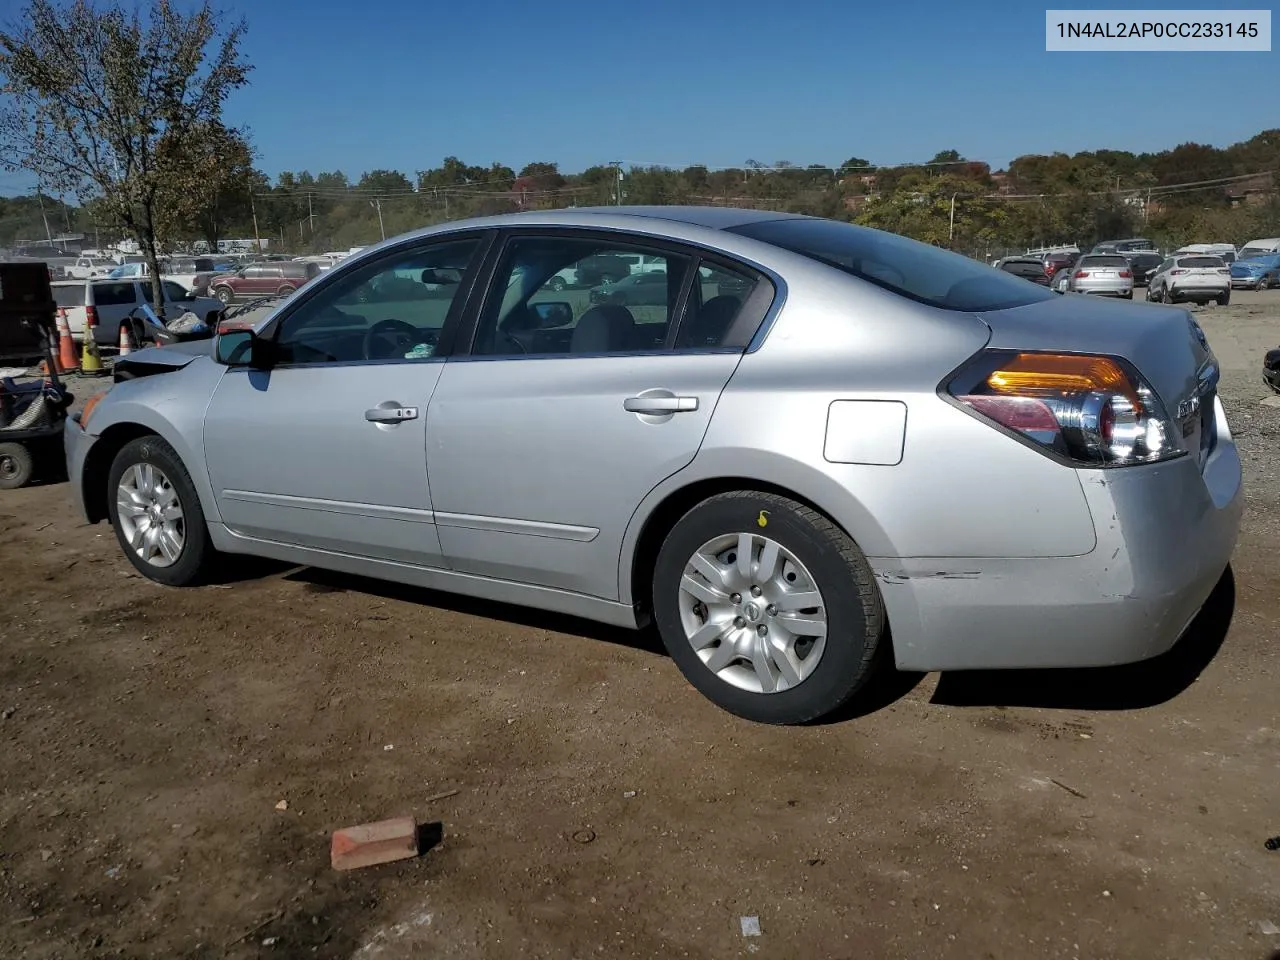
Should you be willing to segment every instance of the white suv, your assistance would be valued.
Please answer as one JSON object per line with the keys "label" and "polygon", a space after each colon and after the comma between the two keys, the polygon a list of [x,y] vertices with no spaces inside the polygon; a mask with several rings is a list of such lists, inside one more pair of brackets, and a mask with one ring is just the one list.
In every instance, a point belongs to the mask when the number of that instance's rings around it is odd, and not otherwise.
{"label": "white suv", "polygon": [[[82,343],[85,327],[92,330],[95,341],[101,346],[118,346],[122,327],[129,331],[131,346],[138,346],[148,338],[143,324],[129,322],[130,314],[145,303],[150,303],[150,282],[143,283],[132,279],[59,280],[51,284],[56,302],[65,312],[73,339]],[[162,280],[165,299],[163,321],[172,321],[188,312],[194,313],[213,328],[223,309],[222,303],[213,297],[194,297],[179,284],[170,280]]]}
{"label": "white suv", "polygon": [[1191,301],[1204,306],[1212,299],[1219,306],[1226,306],[1230,299],[1231,283],[1230,270],[1221,257],[1202,255],[1173,256],[1165,260],[1150,277],[1146,297],[1148,301],[1171,303]]}

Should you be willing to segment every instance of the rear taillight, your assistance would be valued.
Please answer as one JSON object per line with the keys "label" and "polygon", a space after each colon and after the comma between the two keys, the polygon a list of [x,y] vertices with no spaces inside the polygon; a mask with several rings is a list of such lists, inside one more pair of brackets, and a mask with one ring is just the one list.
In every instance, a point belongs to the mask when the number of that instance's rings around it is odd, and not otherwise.
{"label": "rear taillight", "polygon": [[1132,278],[1132,273],[1128,270],[1121,270],[1118,275],[1121,278]]}
{"label": "rear taillight", "polygon": [[1130,365],[1118,358],[1099,355],[1060,354],[993,350],[983,352],[948,384],[947,391],[969,412],[993,423],[1048,454],[1082,467],[1107,467],[1156,462],[1184,454],[1181,438],[1152,389]]}
{"label": "rear taillight", "polygon": [[86,325],[89,327],[98,327],[98,315],[95,307],[91,305],[86,307]]}
{"label": "rear taillight", "polygon": [[1074,278],[1077,279],[1087,278],[1089,276],[1089,272],[1084,270],[1080,270],[1074,273]]}
{"label": "rear taillight", "polygon": [[1227,268],[1217,268],[1217,272],[1222,275],[1230,275],[1230,270]]}
{"label": "rear taillight", "polygon": [[1173,269],[1169,271],[1170,275],[1183,275],[1189,272],[1187,269]]}

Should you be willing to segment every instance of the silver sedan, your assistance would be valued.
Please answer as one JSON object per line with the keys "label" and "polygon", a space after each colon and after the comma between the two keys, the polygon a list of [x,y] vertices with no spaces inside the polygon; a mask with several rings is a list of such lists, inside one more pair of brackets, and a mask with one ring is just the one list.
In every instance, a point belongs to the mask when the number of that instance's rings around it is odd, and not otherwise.
{"label": "silver sedan", "polygon": [[[852,698],[882,662],[909,670],[1088,666],[1141,660],[1170,649],[1221,577],[1237,540],[1242,466],[1216,391],[1217,365],[1203,333],[1184,309],[1069,298],[941,249],[847,223],[752,210],[636,207],[542,212],[450,223],[390,240],[343,261],[252,324],[223,328],[215,341],[139,351],[117,365],[118,384],[65,429],[72,492],[89,521],[110,520],[128,563],[155,582],[181,587],[209,576],[220,556],[253,554],[636,627],[652,621],[680,671],[713,702],[751,720],[794,724],[826,715]],[[663,265],[656,296],[639,303],[593,302],[587,290],[560,290],[559,275],[641,260]]]}

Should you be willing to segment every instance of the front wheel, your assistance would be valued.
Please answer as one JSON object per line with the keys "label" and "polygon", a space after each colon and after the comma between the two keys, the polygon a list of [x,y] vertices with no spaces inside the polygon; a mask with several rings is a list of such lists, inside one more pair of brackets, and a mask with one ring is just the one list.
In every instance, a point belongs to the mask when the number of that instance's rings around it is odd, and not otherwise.
{"label": "front wheel", "polygon": [[28,449],[20,443],[0,443],[0,489],[18,489],[30,482],[34,467],[32,455]]}
{"label": "front wheel", "polygon": [[214,297],[220,301],[225,306],[230,304],[233,298],[233,294],[231,289],[224,286],[216,287],[213,293]]}
{"label": "front wheel", "polygon": [[144,436],[129,442],[117,454],[108,475],[108,495],[110,519],[125,556],[141,574],[154,581],[171,586],[195,585],[209,570],[215,556],[199,499],[187,470],[176,452],[167,442],[156,436]]}
{"label": "front wheel", "polygon": [[284,296],[288,296],[295,292],[296,288],[290,285],[281,285],[277,291],[277,295]]}
{"label": "front wheel", "polygon": [[653,577],[653,613],[664,645],[686,678],[709,699],[729,712],[754,721],[778,724],[804,723],[822,717],[849,701],[870,676],[885,626],[884,608],[869,565],[855,543],[827,517],[786,497],[740,490],[712,497],[687,512],[668,534],[660,550]]}

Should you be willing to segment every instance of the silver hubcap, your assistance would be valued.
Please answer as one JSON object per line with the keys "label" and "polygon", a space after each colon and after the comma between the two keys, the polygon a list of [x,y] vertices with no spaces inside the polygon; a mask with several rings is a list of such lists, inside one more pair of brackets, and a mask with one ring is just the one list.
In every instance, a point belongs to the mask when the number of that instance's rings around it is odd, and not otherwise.
{"label": "silver hubcap", "polygon": [[680,585],[679,610],[686,637],[703,663],[722,680],[738,688],[757,693],[774,693],[794,688],[814,672],[825,650],[827,619],[822,595],[809,572],[792,553],[770,538],[749,533],[723,535],[705,543],[688,561]]}
{"label": "silver hubcap", "polygon": [[122,533],[130,546],[144,562],[157,567],[167,567],[179,560],[185,541],[185,529],[182,507],[175,489],[165,473],[152,464],[138,463],[126,470],[119,483],[117,494],[118,517]]}

